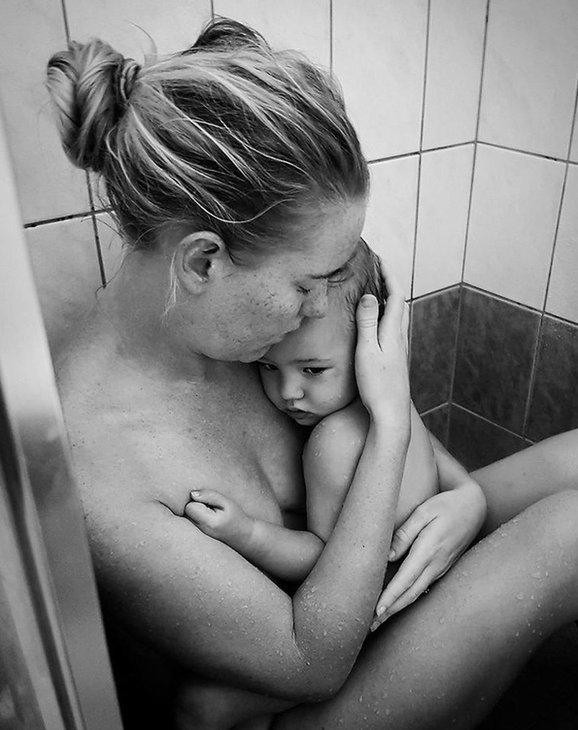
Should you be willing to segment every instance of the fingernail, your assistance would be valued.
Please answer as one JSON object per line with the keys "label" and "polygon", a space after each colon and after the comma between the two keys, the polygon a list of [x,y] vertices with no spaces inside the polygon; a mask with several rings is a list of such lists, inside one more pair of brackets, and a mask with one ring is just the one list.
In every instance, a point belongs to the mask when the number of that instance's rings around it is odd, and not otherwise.
{"label": "fingernail", "polygon": [[375,622],[371,624],[370,628],[370,632],[374,632],[379,626],[380,625],[379,622]]}
{"label": "fingernail", "polygon": [[395,552],[392,548],[392,551],[391,549],[388,556],[388,560],[393,560],[395,557]]}
{"label": "fingernail", "polygon": [[364,295],[361,299],[361,306],[367,308],[371,306],[372,306],[372,296],[370,295]]}
{"label": "fingernail", "polygon": [[382,616],[385,612],[386,611],[386,607],[382,605],[377,608],[376,613],[378,616]]}
{"label": "fingernail", "polygon": [[191,491],[190,493],[191,497],[198,497],[200,493],[197,491]]}

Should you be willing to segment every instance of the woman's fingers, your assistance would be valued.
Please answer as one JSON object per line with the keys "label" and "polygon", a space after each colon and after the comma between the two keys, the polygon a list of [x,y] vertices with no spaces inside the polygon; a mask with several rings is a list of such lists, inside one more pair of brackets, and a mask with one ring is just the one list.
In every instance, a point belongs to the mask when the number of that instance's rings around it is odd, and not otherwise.
{"label": "woman's fingers", "polygon": [[370,628],[373,631],[386,620],[393,615],[410,605],[426,592],[437,577],[433,573],[429,565],[417,578],[414,583],[401,594],[387,610],[376,616]]}
{"label": "woman's fingers", "polygon": [[388,558],[390,561],[397,560],[403,556],[410,548],[423,528],[435,518],[435,515],[427,516],[417,507],[406,520],[395,532],[393,536]]}
{"label": "woman's fingers", "polygon": [[377,342],[378,304],[376,297],[370,294],[364,294],[361,298],[357,307],[356,314],[358,337],[358,345],[367,345],[374,346]]}
{"label": "woman's fingers", "polygon": [[408,556],[404,561],[397,572],[386,587],[380,597],[375,610],[377,615],[388,613],[391,606],[417,581],[429,564],[431,560],[431,555],[427,548],[418,542],[414,542]]}

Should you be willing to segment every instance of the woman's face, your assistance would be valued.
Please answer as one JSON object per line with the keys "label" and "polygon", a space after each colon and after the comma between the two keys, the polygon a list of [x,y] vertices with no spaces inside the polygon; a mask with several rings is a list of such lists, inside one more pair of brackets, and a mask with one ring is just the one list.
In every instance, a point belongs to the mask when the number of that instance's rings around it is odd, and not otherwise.
{"label": "woman's face", "polygon": [[281,341],[286,334],[297,329],[305,317],[318,318],[327,314],[327,290],[348,276],[348,266],[355,254],[363,226],[366,206],[365,200],[325,207],[322,215],[317,216],[314,223],[304,226],[302,233],[281,249],[265,257],[253,266],[232,266],[229,275],[222,277],[222,281],[214,287],[205,302],[204,310],[197,323],[198,340],[205,355],[214,359],[247,362],[259,360],[272,345]]}

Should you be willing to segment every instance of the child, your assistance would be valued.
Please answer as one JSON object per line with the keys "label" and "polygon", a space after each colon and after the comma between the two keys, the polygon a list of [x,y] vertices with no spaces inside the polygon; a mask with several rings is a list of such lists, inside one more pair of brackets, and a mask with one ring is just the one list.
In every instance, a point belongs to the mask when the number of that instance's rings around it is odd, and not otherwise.
{"label": "child", "polygon": [[[356,341],[355,309],[362,293],[374,293],[383,308],[386,293],[378,259],[365,242],[361,242],[351,278],[330,291],[330,310],[324,318],[305,320],[298,330],[287,335],[282,342],[272,347],[258,364],[265,393],[274,405],[303,427],[311,430],[302,456],[307,499],[307,531],[298,531],[250,517],[235,501],[212,490],[191,491],[192,501],[186,505],[185,513],[204,533],[227,544],[275,579],[300,583],[314,566],[336,522],[363,448],[368,426],[368,416],[358,397],[354,369],[354,353]],[[438,491],[437,470],[431,443],[419,416],[412,405],[411,437],[396,515],[396,529],[417,506]]]}
{"label": "child", "polygon": [[[354,368],[356,337],[355,311],[362,293],[375,294],[382,310],[387,294],[377,258],[363,240],[354,263],[352,276],[331,291],[329,312],[324,318],[305,320],[299,328],[270,349],[258,364],[264,390],[271,402],[310,433],[302,456],[307,498],[307,532],[251,518],[235,501],[212,490],[191,491],[191,501],[185,506],[185,514],[206,534],[225,543],[277,580],[300,583],[313,568],[337,520],[362,452],[369,423],[367,414],[358,397]],[[428,433],[412,404],[411,409],[411,435],[398,502],[395,525],[396,530],[419,505],[442,489],[452,489],[468,474],[448,458],[442,446]],[[197,712],[198,726],[209,730],[242,729],[242,720],[269,711],[268,699],[242,690],[206,681],[185,693],[178,698],[189,718]],[[386,584],[395,572],[395,568],[386,574]],[[251,730],[261,726],[251,719]],[[377,614],[373,629],[380,623]],[[262,727],[270,727],[264,718]],[[378,614],[381,600],[375,608]]]}

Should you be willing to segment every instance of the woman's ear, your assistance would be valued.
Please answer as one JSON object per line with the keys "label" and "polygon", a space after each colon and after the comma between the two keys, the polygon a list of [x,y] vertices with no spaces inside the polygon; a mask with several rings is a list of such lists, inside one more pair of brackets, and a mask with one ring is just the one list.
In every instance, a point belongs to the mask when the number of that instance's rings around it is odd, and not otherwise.
{"label": "woman's ear", "polygon": [[207,231],[199,231],[187,235],[178,242],[173,261],[174,271],[180,285],[191,293],[201,293],[215,278],[229,259],[225,246],[221,238],[215,233]]}

